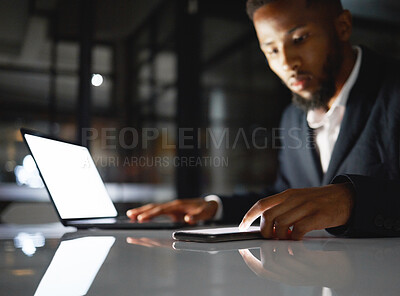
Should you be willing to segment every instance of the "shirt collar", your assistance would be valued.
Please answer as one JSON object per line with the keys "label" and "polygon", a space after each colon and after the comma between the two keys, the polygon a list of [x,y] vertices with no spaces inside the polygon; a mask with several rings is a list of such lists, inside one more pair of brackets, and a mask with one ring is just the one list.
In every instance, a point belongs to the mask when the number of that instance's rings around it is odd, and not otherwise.
{"label": "shirt collar", "polygon": [[356,50],[357,54],[356,62],[350,75],[343,86],[338,96],[328,111],[326,111],[322,108],[309,110],[307,114],[307,122],[310,127],[315,129],[321,127],[331,116],[338,107],[345,108],[348,98],[350,92],[355,83],[358,76],[361,64],[362,58],[362,49],[358,46],[352,47]]}

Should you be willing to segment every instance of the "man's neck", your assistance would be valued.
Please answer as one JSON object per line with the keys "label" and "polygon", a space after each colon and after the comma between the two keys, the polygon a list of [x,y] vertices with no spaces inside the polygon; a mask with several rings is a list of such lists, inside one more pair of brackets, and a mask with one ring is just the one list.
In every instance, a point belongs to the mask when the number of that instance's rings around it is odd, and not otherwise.
{"label": "man's neck", "polygon": [[356,59],[357,59],[357,55],[356,51],[352,48],[350,44],[349,44],[344,47],[343,52],[343,61],[342,66],[338,74],[337,79],[335,84],[336,86],[336,91],[334,95],[330,100],[328,103],[328,110],[330,109],[335,101],[339,95],[343,87],[350,75],[355,65]]}

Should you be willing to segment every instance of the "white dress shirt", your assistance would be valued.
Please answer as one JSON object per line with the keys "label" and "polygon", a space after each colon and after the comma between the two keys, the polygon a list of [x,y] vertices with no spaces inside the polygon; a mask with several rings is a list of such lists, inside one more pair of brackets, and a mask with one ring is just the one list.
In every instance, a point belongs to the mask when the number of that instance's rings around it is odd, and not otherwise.
{"label": "white dress shirt", "polygon": [[[342,89],[329,110],[326,112],[324,108],[310,110],[307,114],[307,121],[310,128],[315,129],[316,143],[320,156],[321,164],[323,172],[326,173],[329,165],[333,149],[338,136],[345,111],[348,97],[351,90],[354,85],[359,73],[362,57],[362,51],[360,47],[356,46],[354,48],[357,53],[356,61],[352,71],[349,77],[343,86]],[[218,204],[218,209],[213,220],[219,220],[222,218],[223,206],[220,198],[216,195],[210,195],[205,197],[205,201],[216,201]]]}
{"label": "white dress shirt", "polygon": [[307,114],[307,122],[310,127],[315,130],[316,143],[319,153],[323,172],[326,173],[329,165],[333,149],[338,136],[345,111],[348,97],[351,90],[358,76],[362,57],[362,52],[361,48],[357,46],[353,48],[357,51],[357,60],[349,77],[343,86],[338,96],[329,110],[326,112],[323,108],[310,110]]}

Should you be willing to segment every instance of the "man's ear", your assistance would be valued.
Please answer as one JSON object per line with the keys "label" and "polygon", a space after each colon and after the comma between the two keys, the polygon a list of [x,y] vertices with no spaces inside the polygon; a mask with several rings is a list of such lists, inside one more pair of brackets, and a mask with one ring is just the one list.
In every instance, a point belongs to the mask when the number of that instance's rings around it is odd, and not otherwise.
{"label": "man's ear", "polygon": [[351,36],[352,30],[352,16],[349,10],[345,10],[335,19],[335,24],[337,35],[341,41],[345,42],[349,40]]}

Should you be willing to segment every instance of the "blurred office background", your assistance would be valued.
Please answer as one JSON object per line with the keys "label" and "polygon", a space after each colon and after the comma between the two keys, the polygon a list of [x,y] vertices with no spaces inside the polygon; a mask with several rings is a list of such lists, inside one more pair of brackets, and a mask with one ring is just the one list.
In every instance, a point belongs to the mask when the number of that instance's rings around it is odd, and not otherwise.
{"label": "blurred office background", "polygon": [[[245,0],[0,0],[0,209],[3,213],[3,221],[28,212],[35,216],[32,221],[39,221],[43,212],[35,212],[36,202],[48,206],[48,197],[37,176],[31,159],[19,133],[21,127],[35,129],[69,141],[80,142],[88,146],[114,201],[118,203],[130,203],[167,200],[179,197],[195,197],[211,192],[223,194],[260,189],[275,179],[277,149],[274,129],[278,127],[281,113],[290,100],[290,94],[269,69],[259,48],[253,28],[245,12]],[[344,6],[352,11],[354,18],[353,43],[363,44],[383,54],[400,57],[399,2],[394,0],[342,0]],[[30,211],[13,212],[13,206],[20,206],[29,203],[32,207]],[[174,162],[178,159],[202,159],[194,165]],[[179,145],[179,128],[187,129],[183,139],[188,146]],[[132,131],[138,131],[137,139]]]}

